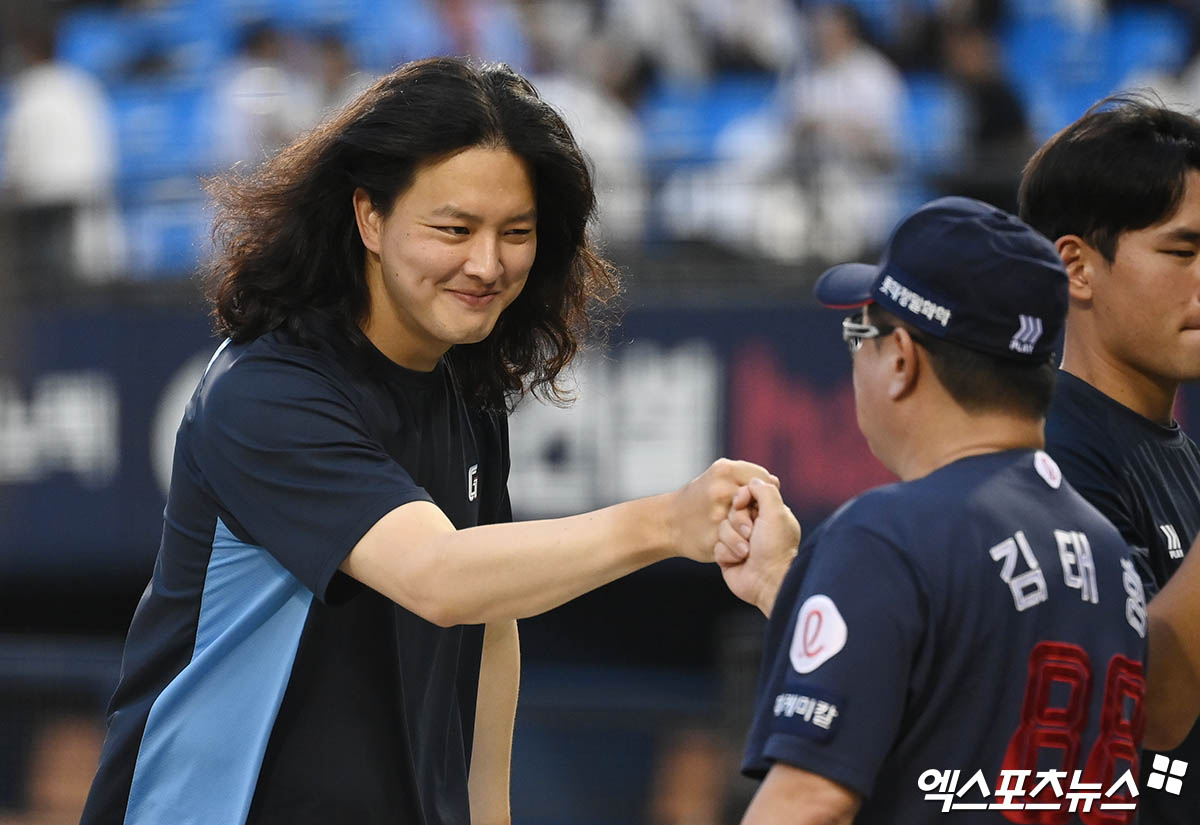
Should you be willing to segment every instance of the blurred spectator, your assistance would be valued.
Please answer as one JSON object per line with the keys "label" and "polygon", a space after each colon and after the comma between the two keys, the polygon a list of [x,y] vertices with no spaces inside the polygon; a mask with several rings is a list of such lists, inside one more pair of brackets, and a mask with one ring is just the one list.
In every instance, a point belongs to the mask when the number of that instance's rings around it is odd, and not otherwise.
{"label": "blurred spectator", "polygon": [[1017,184],[1023,164],[1036,146],[1031,133],[1023,104],[1003,72],[997,57],[997,44],[990,34],[976,24],[948,24],[943,35],[947,73],[959,93],[965,118],[961,157],[956,160],[953,169],[935,182],[943,193],[969,196],[1015,212]]}
{"label": "blurred spectator", "polygon": [[1194,59],[1176,73],[1158,71],[1134,73],[1122,84],[1122,88],[1148,91],[1159,98],[1166,105],[1177,110],[1190,113],[1200,109],[1200,60]]}
{"label": "blurred spectator", "polygon": [[861,18],[850,5],[832,4],[815,9],[814,24],[816,65],[793,80],[791,91],[793,126],[801,175],[808,181],[816,215],[816,231],[827,238],[820,251],[824,257],[837,258],[859,254],[865,247],[881,243],[897,212],[895,188],[890,176],[899,161],[899,120],[905,92],[901,74],[887,58],[865,41]]}
{"label": "blurred spectator", "polygon": [[615,46],[627,50],[629,63],[642,67],[640,73],[649,73],[650,78],[664,78],[672,82],[703,84],[710,76],[709,50],[700,22],[691,5],[691,0],[659,0],[655,2],[640,0],[608,0],[604,3],[601,24],[604,37]]}
{"label": "blurred spectator", "polygon": [[737,763],[728,757],[724,742],[717,731],[700,728],[684,728],[666,737],[651,785],[652,793],[649,803],[648,819],[654,825],[716,825],[723,820],[725,806],[726,786],[736,774]]}
{"label": "blurred spectator", "polygon": [[719,72],[779,72],[793,64],[797,55],[796,4],[790,0],[743,0],[733,3],[722,0],[659,0],[649,3],[638,0],[609,0],[594,5],[602,12],[599,28],[605,38],[626,51],[626,61],[641,65],[651,78],[672,83],[703,83]]}
{"label": "blurred spectator", "polygon": [[[517,7],[530,48],[531,72],[543,76],[569,71],[576,62],[578,51],[583,44],[602,41],[603,0],[519,0]],[[603,69],[606,73],[623,70],[610,64]]]}
{"label": "blurred spectator", "polygon": [[798,37],[800,30],[796,3],[791,0],[742,0],[733,4],[725,0],[692,0],[703,31],[710,42],[712,67],[718,72],[768,72],[776,74],[791,68],[799,57]]}
{"label": "blurred spectator", "polygon": [[[933,4],[940,19],[949,25],[969,25],[978,27],[989,33],[994,33],[997,27],[1006,17],[1006,0],[934,0]],[[916,0],[919,5],[921,0]]]}
{"label": "blurred spectator", "polygon": [[649,58],[629,36],[629,21],[616,22],[607,0],[519,0],[518,6],[529,46],[531,73],[543,78],[563,74],[582,76],[593,81],[631,110],[636,106],[645,88],[653,79],[654,69]]}
{"label": "blurred spectator", "polygon": [[1100,25],[1105,17],[1107,10],[1107,0],[1053,0],[1051,6],[1059,17],[1078,28],[1085,28]]}
{"label": "blurred spectator", "polygon": [[[76,669],[99,662],[101,647],[85,645],[75,648],[49,635],[28,638],[0,635],[0,825],[75,825],[79,821],[91,780],[96,770],[104,734],[103,707],[111,688],[107,676],[94,685]],[[119,667],[119,654],[110,664],[115,669]]]}
{"label": "blurred spectator", "polygon": [[1191,114],[1200,109],[1200,5],[1197,5],[1188,16],[1190,27],[1186,54],[1177,65],[1149,64],[1134,69],[1129,75],[1122,79],[1121,89],[1140,89],[1152,92],[1167,106]]}
{"label": "blurred spectator", "polygon": [[740,766],[747,732],[750,728],[758,665],[762,656],[763,624],[761,615],[735,608],[720,615],[713,644],[716,650],[719,679],[719,711],[708,719],[680,726],[662,737],[654,771],[646,819],[653,825],[714,825],[740,821],[758,787],[758,782],[740,775]]}
{"label": "blurred spectator", "polygon": [[61,279],[103,280],[119,273],[124,261],[123,235],[113,202],[113,186],[117,168],[116,141],[110,103],[101,85],[87,73],[55,59],[52,27],[33,26],[22,43],[28,63],[13,81],[11,102],[3,128],[4,227],[12,278],[28,279],[32,287],[49,287]]}
{"label": "blurred spectator", "polygon": [[711,168],[674,174],[663,189],[663,219],[677,235],[707,240],[781,260],[850,258],[883,241],[899,207],[893,174],[899,162],[899,117],[906,96],[903,80],[893,64],[863,39],[860,17],[848,6],[824,5],[809,12],[812,59],[783,81],[775,109],[734,123],[717,142],[718,164]]}
{"label": "blurred spectator", "polygon": [[78,822],[98,761],[104,734],[103,724],[94,716],[77,713],[64,713],[38,722],[29,757],[30,765],[24,804],[20,813],[9,815],[0,812],[0,825],[70,825]]}
{"label": "blurred spectator", "polygon": [[263,21],[248,25],[243,30],[238,51],[223,73],[216,90],[213,118],[215,162],[222,168],[241,162],[253,166],[318,121],[321,114],[321,98],[312,75],[295,62],[295,53],[285,33],[270,22]]}
{"label": "blurred spectator", "polygon": [[605,241],[631,245],[643,240],[648,201],[643,132],[632,110],[620,96],[626,80],[622,53],[598,31],[596,15],[582,4],[568,0],[541,0],[524,4],[535,85],[543,97],[562,112],[593,167],[597,193],[600,237]]}
{"label": "blurred spectator", "polygon": [[323,117],[342,108],[370,85],[372,78],[358,68],[345,38],[337,30],[330,30],[318,36],[315,43],[317,65],[316,69],[317,101],[319,113]]}
{"label": "blurred spectator", "polygon": [[617,98],[602,87],[577,74],[560,74],[555,76],[535,77],[534,81],[543,97],[562,112],[565,119],[579,137],[579,144],[593,167],[598,204],[599,232],[602,240],[624,244],[635,244],[643,239],[647,209],[647,196],[642,132],[632,112]]}
{"label": "blurred spectator", "polygon": [[517,8],[507,0],[435,0],[435,6],[442,26],[450,42],[450,54],[507,63],[519,71],[528,72],[531,63],[528,46]]}
{"label": "blurred spectator", "polygon": [[1003,0],[896,0],[902,7],[896,39],[889,51],[904,71],[941,71],[946,59],[943,40],[947,27],[966,26],[977,28],[993,36],[1006,18]]}

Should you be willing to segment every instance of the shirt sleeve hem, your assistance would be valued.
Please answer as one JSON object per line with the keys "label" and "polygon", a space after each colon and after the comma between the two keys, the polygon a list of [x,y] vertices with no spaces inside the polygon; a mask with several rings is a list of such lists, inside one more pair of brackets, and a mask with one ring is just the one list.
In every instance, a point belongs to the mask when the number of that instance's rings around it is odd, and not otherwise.
{"label": "shirt sleeve hem", "polygon": [[811,744],[804,740],[779,734],[772,734],[768,739],[762,753],[763,761],[773,763],[778,762],[813,773],[848,787],[865,797],[869,795],[874,785],[874,779],[860,767],[847,764],[831,757],[829,753],[814,753]]}
{"label": "shirt sleeve hem", "polygon": [[422,489],[404,492],[392,492],[374,501],[332,546],[331,551],[317,571],[316,583],[320,586],[313,593],[320,601],[325,602],[329,593],[331,583],[338,572],[341,564],[366,533],[384,516],[396,508],[415,501],[428,501],[432,503],[432,498]]}

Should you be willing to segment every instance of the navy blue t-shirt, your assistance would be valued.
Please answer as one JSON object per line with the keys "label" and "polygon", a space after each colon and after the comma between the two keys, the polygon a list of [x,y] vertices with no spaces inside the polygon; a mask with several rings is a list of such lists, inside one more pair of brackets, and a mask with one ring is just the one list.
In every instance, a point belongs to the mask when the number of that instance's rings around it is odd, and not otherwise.
{"label": "navy blue t-shirt", "polygon": [[374,371],[350,372],[335,358],[272,333],[245,344],[226,344],[218,351],[190,402],[178,433],[161,545],[153,576],[133,618],[99,767],[83,816],[83,825],[237,825],[241,823],[469,825],[467,782],[483,634],[482,626],[437,627],[340,573],[338,567],[362,536],[387,512],[410,501],[432,500],[459,529],[512,518],[506,490],[508,451],[505,417],[469,409],[445,358],[430,374],[408,371],[375,352]]}
{"label": "navy blue t-shirt", "polygon": [[[1134,779],[1142,722],[1146,618],[1144,594],[1126,545],[1111,524],[1067,485],[1046,453],[1016,450],[964,458],[917,480],[877,488],[844,505],[806,539],[780,590],[769,624],[756,709],[742,770],[760,778],[776,761],[810,771],[849,787],[866,798],[855,822],[894,825],[934,822],[1002,823],[1006,810],[989,805],[1025,805],[1047,771],[1066,771],[1060,799],[1049,783],[1033,804],[1068,804],[1072,773],[1108,792],[1128,770]],[[1118,804],[1131,793],[1124,785],[1095,803]],[[1110,810],[1115,822],[1132,822],[1133,810]],[[1004,779],[1002,771],[1029,771],[1024,783]],[[1021,788],[1026,792],[1000,798],[996,790]]]}
{"label": "navy blue t-shirt", "polygon": [[[1200,530],[1200,447],[1175,423],[1167,427],[1149,420],[1075,376],[1060,370],[1046,428],[1047,451],[1056,459],[1070,483],[1113,522],[1133,549],[1149,599],[1160,590],[1178,568]],[[1200,725],[1196,725],[1180,747],[1165,754],[1169,765],[1180,760],[1194,766],[1183,780],[1179,795],[1149,785],[1154,769],[1155,752],[1146,751],[1143,761],[1143,797],[1139,806],[1142,825],[1197,825],[1200,821],[1200,777],[1194,773],[1200,765]]]}

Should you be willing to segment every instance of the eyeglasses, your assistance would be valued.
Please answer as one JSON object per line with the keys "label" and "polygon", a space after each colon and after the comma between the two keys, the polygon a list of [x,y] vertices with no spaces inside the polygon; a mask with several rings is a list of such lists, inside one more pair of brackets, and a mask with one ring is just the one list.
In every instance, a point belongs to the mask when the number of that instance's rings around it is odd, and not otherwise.
{"label": "eyeglasses", "polygon": [[861,310],[844,319],[842,323],[842,336],[852,356],[861,348],[865,340],[888,335],[895,331],[896,327],[884,324],[880,325],[875,325],[864,322],[864,314]]}

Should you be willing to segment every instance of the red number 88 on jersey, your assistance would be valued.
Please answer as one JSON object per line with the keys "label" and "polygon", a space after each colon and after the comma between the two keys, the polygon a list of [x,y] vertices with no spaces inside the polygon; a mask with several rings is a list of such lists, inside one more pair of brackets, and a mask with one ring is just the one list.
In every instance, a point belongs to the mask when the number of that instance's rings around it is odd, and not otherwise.
{"label": "red number 88 on jersey", "polygon": [[[1056,762],[1052,767],[1068,775],[1076,771],[1082,735],[1087,723],[1093,670],[1087,652],[1077,645],[1059,642],[1041,642],[1032,650],[1020,724],[1009,743],[1003,765],[1003,771],[1045,772],[1047,757]],[[1125,764],[1133,777],[1138,775],[1139,762],[1137,745],[1143,735],[1145,683],[1142,664],[1119,654],[1110,659],[1106,673],[1099,732],[1084,764],[1081,783],[1110,789],[1120,764]],[[1066,825],[1074,815],[1053,788],[1044,784],[1038,794],[1021,800],[1024,809],[1003,811],[1008,820],[1026,825]],[[1107,797],[1103,806],[1097,804],[1083,805],[1077,813],[1084,825],[1127,825],[1135,820],[1135,811],[1130,807],[1121,810],[1108,807],[1113,804],[1132,806],[1134,799],[1123,793]]]}

